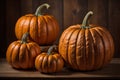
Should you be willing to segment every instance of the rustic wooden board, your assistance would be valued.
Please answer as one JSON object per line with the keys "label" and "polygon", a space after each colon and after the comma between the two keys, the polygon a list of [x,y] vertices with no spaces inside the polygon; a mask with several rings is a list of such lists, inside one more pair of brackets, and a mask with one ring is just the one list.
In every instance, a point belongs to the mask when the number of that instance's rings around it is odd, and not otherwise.
{"label": "rustic wooden board", "polygon": [[110,64],[109,64],[103,68],[99,70],[86,72],[79,71],[75,71],[65,68],[60,72],[59,73],[49,74],[43,74],[38,71],[34,69],[35,70],[18,70],[14,69],[7,63],[5,59],[0,59],[0,78],[9,78],[7,77],[11,78],[15,78],[13,77],[18,78],[120,78],[120,59],[116,58],[114,58],[111,62]]}
{"label": "rustic wooden board", "polygon": [[87,12],[88,8],[87,10],[88,6],[87,5],[87,0],[64,0],[64,10],[63,8],[64,12],[63,15],[64,13],[64,29],[68,28],[69,26],[77,24],[81,24],[84,17]]}

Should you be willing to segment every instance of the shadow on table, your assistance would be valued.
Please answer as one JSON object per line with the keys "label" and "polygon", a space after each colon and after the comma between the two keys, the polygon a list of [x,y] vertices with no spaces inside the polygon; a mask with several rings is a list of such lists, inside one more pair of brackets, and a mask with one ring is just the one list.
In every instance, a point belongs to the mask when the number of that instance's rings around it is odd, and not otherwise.
{"label": "shadow on table", "polygon": [[102,68],[98,70],[90,71],[77,71],[70,69],[66,68],[62,70],[64,71],[58,73],[48,74],[51,75],[70,75],[80,73],[78,74],[87,75],[92,75],[96,76],[94,75],[98,76],[102,76],[105,77],[103,76],[108,77],[119,77],[120,75],[120,64],[115,63],[113,64],[109,64]]}

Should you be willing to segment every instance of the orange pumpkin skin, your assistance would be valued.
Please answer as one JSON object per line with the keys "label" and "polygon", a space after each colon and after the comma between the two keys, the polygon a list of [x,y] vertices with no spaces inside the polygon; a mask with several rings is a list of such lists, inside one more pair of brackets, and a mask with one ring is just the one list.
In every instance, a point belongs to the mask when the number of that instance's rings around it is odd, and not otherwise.
{"label": "orange pumpkin skin", "polygon": [[[56,52],[52,52],[49,54],[45,52],[44,52],[40,54],[36,57],[35,62],[35,66],[37,70],[43,73],[50,73],[59,72],[63,69],[64,63],[64,62],[61,56],[59,56],[61,55]],[[51,55],[51,53],[52,53],[52,54]]]}
{"label": "orange pumpkin skin", "polygon": [[53,16],[49,15],[33,14],[28,14],[24,16],[23,16],[17,20],[19,21],[16,22],[15,31],[15,32],[17,39],[21,39],[23,34],[27,32],[29,32],[30,36],[30,38],[31,40],[36,42],[37,43],[41,45],[46,45],[51,44],[57,39],[59,32],[59,26],[57,21]]}
{"label": "orange pumpkin skin", "polygon": [[93,25],[88,25],[91,27],[89,28],[83,28],[82,25],[74,25],[72,26],[71,26],[63,32],[60,38],[59,45],[59,52],[65,61],[69,66],[70,67],[76,70],[88,71],[89,70],[96,70],[103,67],[107,64],[109,63],[113,56],[114,52],[114,44],[113,39],[111,35],[108,30],[102,27]]}
{"label": "orange pumpkin skin", "polygon": [[37,44],[33,42],[21,43],[21,40],[17,40],[19,41],[15,41],[10,44],[7,50],[6,55],[6,59],[9,64],[14,68],[19,69],[27,69],[34,68],[34,62],[37,55],[40,54],[40,50],[41,52],[39,45],[37,45]]}

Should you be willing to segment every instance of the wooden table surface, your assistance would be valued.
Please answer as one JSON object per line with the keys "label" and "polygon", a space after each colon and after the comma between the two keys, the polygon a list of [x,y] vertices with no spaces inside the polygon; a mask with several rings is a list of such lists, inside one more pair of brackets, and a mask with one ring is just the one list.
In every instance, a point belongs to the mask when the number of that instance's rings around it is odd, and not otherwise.
{"label": "wooden table surface", "polygon": [[18,70],[14,69],[7,63],[5,59],[0,59],[0,78],[119,78],[120,80],[120,59],[118,58],[113,58],[111,62],[109,63],[111,64],[109,64],[103,68],[99,70],[94,71],[84,72],[79,71],[79,72],[74,71],[64,68],[61,72],[52,74],[43,74],[35,70],[25,70],[27,71],[23,70]]}

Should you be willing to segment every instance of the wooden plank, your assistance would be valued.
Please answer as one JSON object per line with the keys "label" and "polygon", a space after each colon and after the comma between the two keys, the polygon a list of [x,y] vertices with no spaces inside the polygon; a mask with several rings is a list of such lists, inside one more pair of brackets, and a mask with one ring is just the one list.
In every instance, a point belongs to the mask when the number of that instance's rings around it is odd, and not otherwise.
{"label": "wooden plank", "polygon": [[120,0],[109,0],[109,8],[108,12],[109,10],[108,18],[109,22],[108,20],[109,24],[108,27],[109,25],[109,29],[114,39],[115,45],[115,57],[120,57],[120,53],[119,55],[120,49],[120,30],[119,32],[120,28]]}
{"label": "wooden plank", "polygon": [[43,74],[36,70],[35,69],[31,70],[20,70],[14,69],[7,63],[5,59],[0,59],[0,66],[1,64],[0,71],[0,78],[15,78],[13,77],[18,78],[31,78],[29,79],[34,78],[45,78],[43,79],[49,78],[53,78],[51,79],[58,78],[86,78],[84,79],[89,78],[89,79],[98,78],[96,79],[103,78],[101,79],[106,78],[111,78],[109,79],[114,78],[114,79],[116,78],[120,78],[120,68],[119,70],[120,64],[120,59],[118,58],[114,58],[111,62],[110,64],[109,64],[103,68],[99,70],[91,71],[84,72],[80,71],[74,71],[69,69],[68,70],[65,66],[61,72],[50,74]]}
{"label": "wooden plank", "polygon": [[94,12],[94,14],[92,18],[92,23],[95,24],[100,25],[106,27],[107,27],[108,23],[108,9],[107,4],[108,6],[107,0],[98,0],[100,1],[96,0],[88,0],[88,6],[89,10],[90,10]]}
{"label": "wooden plank", "polygon": [[94,24],[106,27],[107,29],[108,25],[108,0],[88,0],[88,9],[89,11],[93,11],[94,15],[92,16],[91,23]]}
{"label": "wooden plank", "polygon": [[21,3],[20,8],[21,12],[20,10],[20,13],[22,17],[23,15],[33,13],[32,8],[33,4],[32,3],[33,0],[20,0],[20,5]]}
{"label": "wooden plank", "polygon": [[64,0],[64,29],[65,29],[71,25],[77,24],[81,24],[84,17],[87,12],[88,9],[86,8],[88,7],[87,4],[87,0]]}
{"label": "wooden plank", "polygon": [[6,42],[5,44],[6,40],[6,35],[5,37],[6,33],[6,26],[5,19],[6,17],[5,12],[6,14],[5,10],[6,12],[5,8],[6,10],[5,6],[6,8],[5,4],[5,0],[1,0],[0,5],[1,14],[0,17],[0,38],[1,36],[0,41],[0,46],[1,44],[0,49],[0,57],[4,57],[6,55],[3,53],[7,52],[5,51],[6,49]]}

